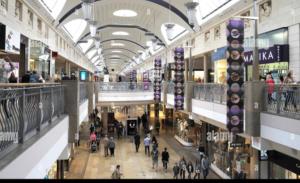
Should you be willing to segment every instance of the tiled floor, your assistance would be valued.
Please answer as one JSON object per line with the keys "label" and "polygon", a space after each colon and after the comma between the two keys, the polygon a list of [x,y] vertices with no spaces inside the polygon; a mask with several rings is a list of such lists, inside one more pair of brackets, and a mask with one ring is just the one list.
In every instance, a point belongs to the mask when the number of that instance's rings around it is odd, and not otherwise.
{"label": "tiled floor", "polygon": [[[95,153],[90,153],[86,143],[82,142],[80,147],[76,149],[76,153],[75,158],[71,164],[70,171],[66,174],[66,178],[71,179],[75,178],[92,179],[110,179],[114,168],[117,164],[121,165],[121,170],[124,174],[123,179],[172,179],[172,168],[175,162],[179,160],[182,155],[185,155],[187,160],[195,160],[196,156],[193,150],[184,148],[173,138],[166,135],[162,135],[158,137],[159,147],[160,153],[164,147],[167,147],[170,154],[170,161],[168,171],[166,174],[163,170],[162,167],[161,157],[159,157],[159,167],[157,172],[152,167],[152,161],[150,157],[146,156],[144,152],[144,147],[142,143],[138,153],[135,152],[135,148],[130,138],[124,138],[116,141],[115,157],[104,157],[103,146],[101,143],[101,150]],[[214,174],[211,170],[208,179],[213,179],[219,178]]]}

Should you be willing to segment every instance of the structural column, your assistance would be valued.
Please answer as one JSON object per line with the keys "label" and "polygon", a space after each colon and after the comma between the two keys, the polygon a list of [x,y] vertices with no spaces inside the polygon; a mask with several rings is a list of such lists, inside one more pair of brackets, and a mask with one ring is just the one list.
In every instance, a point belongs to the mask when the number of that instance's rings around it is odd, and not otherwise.
{"label": "structural column", "polygon": [[91,114],[95,108],[94,102],[95,102],[94,98],[94,94],[95,88],[94,90],[95,83],[94,81],[90,81],[87,86],[88,86],[87,90],[88,94],[88,114]]}
{"label": "structural column", "polygon": [[208,83],[208,67],[207,56],[205,55],[203,56],[204,68],[204,83]]}

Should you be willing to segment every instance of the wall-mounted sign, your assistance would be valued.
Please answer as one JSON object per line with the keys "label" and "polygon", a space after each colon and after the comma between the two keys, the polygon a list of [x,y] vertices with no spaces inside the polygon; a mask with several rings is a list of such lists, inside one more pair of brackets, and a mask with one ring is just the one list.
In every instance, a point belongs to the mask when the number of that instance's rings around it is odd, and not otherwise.
{"label": "wall-mounted sign", "polygon": [[184,110],[184,65],[184,49],[182,48],[175,48],[175,55],[174,57],[175,61],[175,65],[174,86],[174,97],[175,103],[174,101],[175,109],[176,110]]}
{"label": "wall-mounted sign", "polygon": [[268,157],[267,150],[261,150],[260,153],[260,161],[264,161],[268,160]]}
{"label": "wall-mounted sign", "polygon": [[83,81],[87,81],[88,79],[88,72],[86,71],[80,71],[80,80]]}
{"label": "wall-mounted sign", "polygon": [[5,43],[5,51],[17,54],[20,54],[20,37],[21,37],[20,33],[7,26],[6,26]]}
{"label": "wall-mounted sign", "polygon": [[159,103],[161,100],[161,70],[162,66],[161,59],[162,58],[158,57],[154,60],[154,81],[153,85],[154,89],[154,99],[156,103]]}
{"label": "wall-mounted sign", "polygon": [[244,50],[243,46],[244,42],[244,23],[242,20],[232,19],[227,24],[227,39],[228,43],[227,52],[227,87],[228,85],[227,94],[227,126],[228,130],[234,134],[241,133],[243,132],[244,106],[244,58],[243,56]]}
{"label": "wall-mounted sign", "polygon": [[[260,64],[264,64],[278,62],[288,62],[289,60],[289,45],[274,45],[274,46],[267,49],[259,49],[259,62]],[[249,51],[251,52],[245,52],[244,55],[245,65],[252,65],[253,61],[253,51]]]}

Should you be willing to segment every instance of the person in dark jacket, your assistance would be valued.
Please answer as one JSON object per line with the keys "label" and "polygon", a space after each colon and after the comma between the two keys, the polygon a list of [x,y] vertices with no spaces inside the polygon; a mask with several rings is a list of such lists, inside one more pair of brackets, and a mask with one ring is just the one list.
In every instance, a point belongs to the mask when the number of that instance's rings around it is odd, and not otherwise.
{"label": "person in dark jacket", "polygon": [[191,179],[191,176],[194,171],[194,169],[193,165],[191,161],[189,161],[187,165],[188,179]]}
{"label": "person in dark jacket", "polygon": [[17,83],[18,81],[17,77],[15,76],[14,72],[12,72],[8,80],[10,84],[11,83]]}
{"label": "person in dark jacket", "polygon": [[180,170],[180,166],[179,168],[178,163],[175,163],[174,168],[173,166],[173,170],[174,176],[173,177],[174,179],[178,179],[178,177]]}
{"label": "person in dark jacket", "polygon": [[167,150],[167,149],[166,147],[162,153],[162,160],[163,166],[166,172],[167,172],[167,165],[169,161],[169,154]]}
{"label": "person in dark jacket", "polygon": [[136,152],[138,152],[140,144],[140,135],[138,134],[137,133],[134,137],[134,141],[136,149]]}
{"label": "person in dark jacket", "polygon": [[113,137],[111,137],[108,143],[108,147],[110,151],[110,155],[113,156],[114,156],[115,144],[114,139],[113,141]]}
{"label": "person in dark jacket", "polygon": [[25,75],[23,75],[22,79],[22,83],[30,83],[30,75],[31,75],[30,71],[27,71]]}

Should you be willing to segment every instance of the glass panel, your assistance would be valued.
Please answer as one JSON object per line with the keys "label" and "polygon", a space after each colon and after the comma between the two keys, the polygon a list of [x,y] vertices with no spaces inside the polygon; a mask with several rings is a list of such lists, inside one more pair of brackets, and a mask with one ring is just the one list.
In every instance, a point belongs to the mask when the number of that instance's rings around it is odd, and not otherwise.
{"label": "glass panel", "polygon": [[51,15],[55,20],[59,14],[62,10],[66,2],[66,0],[39,0],[39,1]]}
{"label": "glass panel", "polygon": [[85,53],[90,47],[93,43],[94,41],[91,39],[89,39],[87,43],[80,43],[79,45],[83,52]]}
{"label": "glass panel", "polygon": [[95,49],[91,50],[91,51],[87,53],[88,59],[90,59],[96,54],[97,50]]}
{"label": "glass panel", "polygon": [[84,31],[87,25],[87,22],[85,20],[81,19],[76,19],[74,20],[73,20],[67,23],[63,26],[65,31],[69,34],[73,41],[76,42]]}
{"label": "glass panel", "polygon": [[161,29],[162,34],[164,37],[164,38],[168,45],[169,45],[175,41],[189,32],[190,31],[188,31],[183,27],[177,24],[176,23],[174,27],[173,27],[170,39],[168,39],[166,29],[165,24],[162,24]]}

